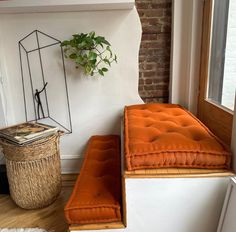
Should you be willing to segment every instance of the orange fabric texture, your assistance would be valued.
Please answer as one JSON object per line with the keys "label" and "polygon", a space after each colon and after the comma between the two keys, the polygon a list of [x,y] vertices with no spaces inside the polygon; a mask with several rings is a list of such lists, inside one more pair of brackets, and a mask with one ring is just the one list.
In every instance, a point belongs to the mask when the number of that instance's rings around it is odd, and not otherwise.
{"label": "orange fabric texture", "polygon": [[228,169],[230,166],[230,153],[217,137],[212,134],[202,123],[189,112],[180,106],[173,104],[143,104],[139,105],[125,106],[125,148],[126,166],[128,170],[168,167],[197,168],[223,168]]}
{"label": "orange fabric texture", "polygon": [[121,198],[121,193],[120,148],[120,140],[119,136],[113,135],[106,136],[94,136],[90,138],[87,149],[86,151],[82,168],[77,180],[71,196],[65,208],[65,216],[69,224],[82,224],[114,222],[121,221],[121,210],[120,206]]}

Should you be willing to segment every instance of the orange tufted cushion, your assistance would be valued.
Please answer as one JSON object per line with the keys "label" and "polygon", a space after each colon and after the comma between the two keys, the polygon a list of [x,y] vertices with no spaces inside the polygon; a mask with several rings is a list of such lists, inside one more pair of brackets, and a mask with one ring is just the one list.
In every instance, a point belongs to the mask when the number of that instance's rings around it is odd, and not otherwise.
{"label": "orange tufted cushion", "polygon": [[82,168],[73,190],[72,194],[64,210],[66,218],[69,224],[82,224],[114,222],[121,221],[121,211],[120,207],[121,197],[121,182],[120,159],[120,141],[119,136],[113,135],[107,136],[94,136],[90,138],[86,152]]}
{"label": "orange tufted cushion", "polygon": [[196,118],[189,112],[178,105],[172,104],[142,104],[125,107],[125,147],[126,165],[128,170],[165,167],[178,167],[201,168],[229,168],[230,162],[230,153],[222,143]]}

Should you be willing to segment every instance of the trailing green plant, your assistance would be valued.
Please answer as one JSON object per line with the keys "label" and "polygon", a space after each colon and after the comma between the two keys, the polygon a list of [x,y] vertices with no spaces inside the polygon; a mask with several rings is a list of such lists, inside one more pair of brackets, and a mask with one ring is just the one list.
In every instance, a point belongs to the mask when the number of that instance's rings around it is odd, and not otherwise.
{"label": "trailing green plant", "polygon": [[104,37],[100,36],[96,36],[95,32],[91,32],[87,34],[82,33],[80,34],[74,34],[72,40],[66,40],[61,43],[61,46],[64,47],[64,51],[65,57],[70,59],[74,61],[76,65],[76,68],[82,68],[85,74],[93,76],[98,73],[104,77],[104,73],[106,73],[113,62],[117,62],[117,56],[113,53],[111,49],[111,45]]}

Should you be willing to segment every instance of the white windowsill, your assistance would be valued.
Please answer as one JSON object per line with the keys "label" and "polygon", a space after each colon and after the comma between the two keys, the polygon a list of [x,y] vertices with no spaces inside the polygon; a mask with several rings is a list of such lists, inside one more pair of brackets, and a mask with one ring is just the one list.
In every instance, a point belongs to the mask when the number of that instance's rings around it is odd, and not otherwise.
{"label": "white windowsill", "polygon": [[112,10],[133,9],[135,2],[135,0],[49,0],[51,1],[45,0],[4,0],[0,2],[0,13],[28,13],[55,12],[78,11],[84,11],[105,10]]}

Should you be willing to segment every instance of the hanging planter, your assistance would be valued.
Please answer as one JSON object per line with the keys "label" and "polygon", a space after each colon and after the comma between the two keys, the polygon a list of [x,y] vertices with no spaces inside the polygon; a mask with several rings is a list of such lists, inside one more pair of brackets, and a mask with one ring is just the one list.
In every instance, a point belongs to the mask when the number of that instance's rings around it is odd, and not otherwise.
{"label": "hanging planter", "polygon": [[80,68],[84,70],[85,75],[95,76],[94,75],[99,73],[102,77],[106,73],[111,66],[113,62],[117,62],[117,56],[113,53],[111,49],[111,45],[104,37],[95,35],[95,32],[91,32],[87,34],[80,33],[82,34],[75,34],[71,40],[67,40],[63,41],[61,45],[64,49],[65,57],[70,59],[74,61],[76,65],[76,68]]}

